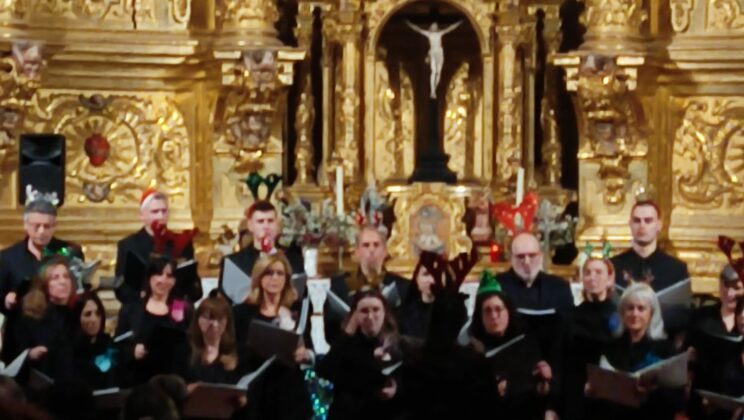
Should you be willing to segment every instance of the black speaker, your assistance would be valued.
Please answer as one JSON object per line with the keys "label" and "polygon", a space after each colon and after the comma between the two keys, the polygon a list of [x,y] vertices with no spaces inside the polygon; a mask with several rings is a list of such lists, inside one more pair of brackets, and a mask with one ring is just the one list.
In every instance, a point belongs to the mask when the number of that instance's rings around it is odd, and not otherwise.
{"label": "black speaker", "polygon": [[25,205],[27,184],[32,186],[36,190],[46,193],[56,192],[59,199],[59,206],[63,205],[65,194],[65,137],[57,134],[23,134],[20,139],[18,180],[19,202],[21,206]]}

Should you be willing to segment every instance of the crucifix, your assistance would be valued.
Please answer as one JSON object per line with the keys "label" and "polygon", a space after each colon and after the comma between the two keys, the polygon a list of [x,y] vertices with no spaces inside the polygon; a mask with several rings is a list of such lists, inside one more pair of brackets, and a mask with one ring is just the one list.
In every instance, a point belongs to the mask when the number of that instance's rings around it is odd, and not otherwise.
{"label": "crucifix", "polygon": [[442,47],[442,40],[443,36],[457,28],[463,21],[459,21],[445,28],[440,30],[436,22],[432,23],[428,29],[422,29],[407,20],[406,23],[411,29],[424,36],[428,39],[429,45],[428,59],[430,67],[430,98],[437,99],[436,90],[439,83],[444,62],[444,51]]}

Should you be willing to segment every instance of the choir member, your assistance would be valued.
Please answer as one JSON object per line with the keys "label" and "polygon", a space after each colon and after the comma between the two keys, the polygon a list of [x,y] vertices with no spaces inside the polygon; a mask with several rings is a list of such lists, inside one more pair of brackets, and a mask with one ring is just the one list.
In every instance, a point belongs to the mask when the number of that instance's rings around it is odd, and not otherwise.
{"label": "choir member", "polygon": [[524,334],[520,327],[515,310],[509,299],[502,291],[501,285],[491,276],[483,275],[477,294],[473,317],[469,330],[475,348],[487,355],[488,361],[492,367],[497,385],[498,397],[495,401],[494,412],[498,413],[499,418],[519,420],[556,418],[556,412],[548,407],[549,401],[548,396],[552,387],[552,368],[543,358],[536,338],[530,333]]}
{"label": "choir member", "polygon": [[400,307],[397,312],[397,317],[400,333],[406,336],[422,340],[426,338],[431,313],[431,309],[435,298],[432,288],[434,282],[434,278],[420,262],[416,267],[413,274],[414,284],[409,287],[406,295]]}
{"label": "choir member", "polygon": [[587,418],[584,403],[584,386],[586,382],[586,364],[598,364],[602,350],[613,338],[612,334],[617,330],[619,323],[616,304],[611,297],[614,290],[614,267],[609,259],[590,258],[584,263],[582,280],[583,284],[583,301],[574,311],[571,317],[568,340],[566,344],[567,351],[564,352],[564,364],[566,371],[564,378],[564,417],[579,420]]}
{"label": "choir member", "polygon": [[45,250],[55,253],[63,248],[67,248],[73,256],[84,259],[82,251],[80,247],[69,242],[54,237],[57,224],[57,207],[46,195],[40,195],[30,201],[25,207],[23,217],[23,224],[26,237],[0,252],[0,311],[7,316],[5,337],[2,353],[2,359],[9,363],[9,358],[19,350],[15,345],[13,332],[18,315],[18,305],[21,301],[25,292],[30,288],[32,278],[38,273]]}
{"label": "choir member", "polygon": [[561,383],[562,353],[566,331],[571,310],[574,308],[573,297],[568,280],[542,272],[543,262],[543,255],[537,238],[529,232],[518,233],[513,239],[511,247],[511,267],[509,271],[497,275],[496,279],[502,286],[504,293],[510,298],[516,309],[525,321],[526,330],[537,336],[542,354],[553,369],[553,374],[556,378],[556,383]]}
{"label": "choir member", "polygon": [[237,383],[240,378],[239,364],[232,312],[232,308],[225,298],[216,294],[212,294],[201,302],[195,313],[189,332],[191,347],[191,361],[189,371],[186,378],[188,382],[227,383]]}
{"label": "choir member", "polygon": [[[261,343],[249,343],[250,323],[255,320],[271,323],[285,330],[294,330],[297,326],[291,310],[297,307],[297,293],[289,280],[292,273],[289,262],[282,252],[262,256],[253,266],[251,290],[246,301],[233,307],[236,337],[240,352],[240,357],[244,360],[247,371],[254,371],[266,360],[254,351],[254,346]],[[287,366],[279,362],[274,362],[249,390],[247,411],[249,418],[264,419],[285,419],[308,418],[311,414],[311,409],[309,395],[305,386],[303,374],[298,364],[310,362],[313,358],[312,351],[305,347],[305,343],[312,343],[309,339],[309,328],[306,328],[305,333],[294,353],[295,366]]]}
{"label": "choir member", "polygon": [[350,306],[351,310],[344,326],[343,332],[332,345],[330,351],[319,364],[317,370],[319,375],[331,381],[334,385],[334,395],[328,416],[329,420],[340,419],[373,419],[394,418],[401,412],[397,399],[399,389],[395,373],[388,375],[382,372],[385,367],[398,361],[401,357],[398,346],[398,335],[394,317],[380,291],[375,288],[364,288],[355,294]]}
{"label": "choir member", "polygon": [[28,364],[54,379],[70,378],[73,374],[72,367],[73,354],[71,338],[75,329],[76,321],[73,314],[73,309],[76,297],[74,285],[66,258],[59,256],[52,256],[44,260],[38,276],[34,278],[30,291],[23,298],[20,317],[15,332],[15,341],[19,350],[28,349]]}
{"label": "choir member", "polygon": [[134,383],[144,383],[154,375],[172,373],[184,375],[188,367],[189,348],[186,333],[191,320],[191,307],[186,301],[175,298],[172,292],[176,284],[174,274],[176,266],[172,259],[165,257],[152,258],[148,270],[144,298],[140,301],[135,301],[121,308],[117,325],[117,336],[132,331],[134,335],[132,347],[125,352],[133,375]]}
{"label": "choir member", "polygon": [[[615,338],[606,345],[603,351],[604,358],[615,369],[626,372],[635,372],[661,360],[674,356],[675,351],[673,345],[667,340],[658,300],[652,288],[644,283],[635,283],[628,287],[620,298],[619,309],[620,322]],[[684,389],[676,389],[656,388],[654,382],[648,383],[639,379],[636,391],[647,396],[639,408],[626,407],[606,402],[599,402],[593,406],[591,418],[599,418],[617,420],[672,420],[681,409],[684,402]],[[592,389],[587,389],[590,396]]]}
{"label": "choir member", "polygon": [[95,292],[86,292],[76,301],[74,316],[77,326],[74,341],[74,365],[75,375],[83,380],[93,389],[103,389],[113,387],[117,385],[116,371],[118,362],[116,356],[112,338],[105,331],[105,310],[102,302]]}
{"label": "choir member", "polygon": [[615,269],[615,283],[624,288],[628,286],[630,281],[641,281],[649,283],[655,291],[660,291],[678,282],[687,280],[689,276],[686,264],[658,248],[658,236],[662,228],[661,214],[658,205],[652,201],[637,201],[632,208],[629,221],[632,240],[630,249],[615,256],[611,259]]}
{"label": "choir member", "polygon": [[385,269],[384,262],[388,257],[387,238],[382,226],[366,225],[361,227],[357,236],[356,245],[354,252],[354,256],[358,264],[356,269],[352,274],[346,273],[334,279],[334,284],[339,277],[343,278],[346,290],[341,290],[341,296],[360,290],[363,286],[380,287],[388,286],[394,283],[398,291],[398,296],[405,296],[408,288],[408,280]]}
{"label": "choir member", "polygon": [[[127,260],[130,254],[135,254],[142,262],[147,262],[155,250],[154,227],[159,226],[167,226],[169,211],[168,197],[162,192],[154,188],[149,188],[143,192],[140,201],[140,207],[139,216],[143,226],[140,230],[124,238],[117,243],[117,256],[115,270],[116,277],[126,277]],[[143,296],[143,279],[133,279],[127,278],[115,291],[117,299],[124,305],[137,301]],[[189,299],[193,302],[197,301],[202,297],[201,282],[197,280],[192,285],[188,285],[186,293]],[[182,255],[173,255],[174,258],[182,258],[189,260],[194,258],[194,250],[193,243],[189,242],[183,250]],[[165,253],[169,253],[168,248]],[[132,285],[141,285],[138,287]]]}
{"label": "choir member", "polygon": [[[245,212],[247,227],[252,237],[252,244],[235,253],[225,256],[244,272],[250,275],[257,260],[264,254],[274,254],[280,251],[284,253],[290,264],[293,273],[304,273],[304,261],[301,253],[295,246],[288,249],[281,249],[276,243],[280,230],[279,216],[274,205],[267,201],[255,201]],[[242,303],[225,293],[223,288],[224,276],[224,259],[220,267],[219,286],[225,296],[232,299],[234,304]]]}

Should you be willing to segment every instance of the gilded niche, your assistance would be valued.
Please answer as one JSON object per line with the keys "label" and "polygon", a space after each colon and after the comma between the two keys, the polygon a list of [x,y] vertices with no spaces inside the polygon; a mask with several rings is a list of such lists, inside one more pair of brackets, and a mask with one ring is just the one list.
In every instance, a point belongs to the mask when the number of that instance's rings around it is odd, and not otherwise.
{"label": "gilded niche", "polygon": [[154,182],[177,201],[187,198],[189,186],[189,171],[190,163],[189,140],[183,117],[171,96],[164,94],[150,94],[112,95],[94,94],[88,97],[77,93],[50,91],[41,91],[36,102],[34,112],[28,116],[27,129],[32,132],[54,132],[65,136],[67,145],[67,177],[66,186],[69,203],[99,202],[118,203],[137,202],[142,190]]}
{"label": "gilded niche", "polygon": [[738,208],[744,200],[744,98],[702,98],[676,99],[674,103],[683,110],[683,117],[675,133],[673,165],[675,194],[677,201],[690,208]]}

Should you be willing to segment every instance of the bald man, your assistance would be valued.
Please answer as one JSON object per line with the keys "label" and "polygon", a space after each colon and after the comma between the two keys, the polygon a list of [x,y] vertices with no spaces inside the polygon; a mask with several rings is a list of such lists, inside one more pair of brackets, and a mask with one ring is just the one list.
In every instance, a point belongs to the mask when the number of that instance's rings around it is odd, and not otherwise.
{"label": "bald man", "polygon": [[503,287],[504,291],[511,299],[515,307],[534,310],[553,309],[563,311],[573,307],[573,298],[568,281],[556,276],[551,275],[542,271],[543,257],[539,242],[533,234],[525,232],[514,237],[511,248],[511,269],[498,275],[497,279]]}

